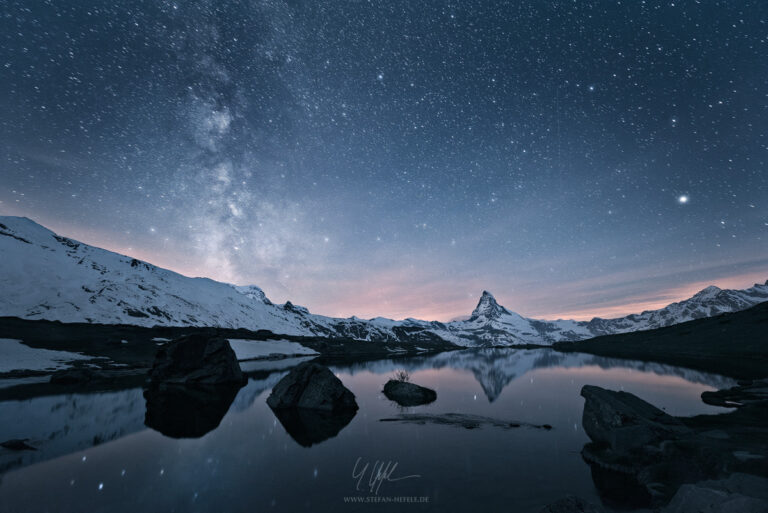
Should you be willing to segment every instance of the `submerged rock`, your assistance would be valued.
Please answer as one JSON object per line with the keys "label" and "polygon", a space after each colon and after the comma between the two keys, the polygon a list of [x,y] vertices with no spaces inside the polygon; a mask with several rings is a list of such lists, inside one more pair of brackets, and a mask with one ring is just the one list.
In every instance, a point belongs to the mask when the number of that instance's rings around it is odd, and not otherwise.
{"label": "submerged rock", "polygon": [[401,414],[392,418],[384,418],[379,420],[382,422],[396,422],[422,424],[429,424],[446,425],[468,429],[476,429],[484,426],[495,427],[503,429],[510,429],[526,427],[549,430],[553,427],[547,424],[539,425],[525,423],[521,422],[504,420],[476,415],[456,413],[446,413],[442,414]]}
{"label": "submerged rock", "polygon": [[154,383],[202,384],[242,384],[248,380],[242,373],[235,354],[226,339],[197,333],[178,338],[159,349],[152,368],[149,374],[150,380]]}
{"label": "submerged rock", "polygon": [[396,402],[401,406],[416,406],[430,403],[436,401],[437,395],[434,390],[404,381],[390,379],[385,385],[383,391],[386,397],[391,400]]}
{"label": "submerged rock", "polygon": [[84,368],[75,368],[71,369],[66,369],[57,371],[52,374],[49,381],[53,384],[61,384],[65,385],[78,384],[84,384],[98,382],[103,382],[109,380],[109,374],[102,371]]}
{"label": "submerged rock", "polygon": [[305,362],[295,367],[275,385],[267,401],[268,405],[274,410],[290,408],[301,408],[330,411],[356,411],[358,407],[353,393],[345,387],[339,379],[325,366],[311,362]]}
{"label": "submerged rock", "polygon": [[554,502],[546,506],[539,511],[539,513],[601,513],[602,510],[590,503],[576,496],[569,495],[569,496]]}

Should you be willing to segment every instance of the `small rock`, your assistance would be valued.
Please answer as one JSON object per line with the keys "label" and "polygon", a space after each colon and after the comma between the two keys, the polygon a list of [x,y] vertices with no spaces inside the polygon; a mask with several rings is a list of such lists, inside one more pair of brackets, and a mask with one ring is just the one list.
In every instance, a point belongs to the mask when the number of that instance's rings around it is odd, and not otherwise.
{"label": "small rock", "polygon": [[267,401],[268,405],[274,410],[289,408],[304,408],[331,411],[357,410],[358,406],[353,393],[345,387],[342,383],[327,367],[311,362],[305,362],[295,367],[275,385]]}
{"label": "small rock", "polygon": [[385,385],[383,391],[386,397],[402,406],[416,406],[430,403],[436,400],[437,395],[434,390],[411,383],[403,381],[394,380],[390,379]]}
{"label": "small rock", "polygon": [[728,389],[713,391],[706,391],[701,394],[702,400],[706,403],[712,405],[726,407],[734,407],[757,406],[764,407],[768,406],[768,380],[756,380],[752,381],[739,381],[737,386]]}
{"label": "small rock", "polygon": [[66,369],[58,371],[52,374],[49,381],[53,384],[61,384],[65,385],[90,383],[107,379],[107,374],[97,370],[82,368],[74,368],[72,369]]}
{"label": "small rock", "polygon": [[0,447],[1,446],[7,449],[16,451],[29,450],[37,450],[36,448],[26,443],[28,439],[11,439],[4,442],[0,443]]}
{"label": "small rock", "polygon": [[554,502],[546,506],[539,511],[539,513],[599,513],[602,511],[594,505],[578,497],[569,495],[569,496]]}
{"label": "small rock", "polygon": [[235,354],[227,340],[223,338],[213,337],[203,334],[191,334],[174,340],[158,350],[154,364],[149,374],[150,380],[154,383],[203,384],[241,384],[247,381],[241,370]]}

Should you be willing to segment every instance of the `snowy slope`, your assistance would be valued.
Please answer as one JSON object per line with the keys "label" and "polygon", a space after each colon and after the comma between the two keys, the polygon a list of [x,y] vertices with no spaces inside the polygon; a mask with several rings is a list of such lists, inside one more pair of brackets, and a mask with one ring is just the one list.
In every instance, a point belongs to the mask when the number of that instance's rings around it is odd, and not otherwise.
{"label": "snowy slope", "polygon": [[499,305],[490,293],[484,292],[470,319],[446,323],[411,319],[396,321],[379,317],[367,320],[354,317],[342,319],[311,314],[306,308],[292,304],[276,305],[257,286],[236,286],[202,278],[189,278],[144,262],[62,237],[26,218],[0,216],[0,316],[80,322],[150,326],[211,326],[268,330],[276,334],[328,337],[416,344],[431,341],[447,341],[463,346],[538,344],[547,345],[556,341],[584,339],[599,335],[656,328],[694,319],[747,308],[768,299],[768,283],[743,290],[723,290],[710,286],[691,298],[661,309],[616,319],[568,320],[546,321],[526,318]]}
{"label": "snowy slope", "polygon": [[236,327],[270,330],[277,333],[303,335],[312,333],[302,326],[300,315],[271,304],[257,287],[236,287],[204,278],[189,278],[132,258],[90,246],[62,237],[25,218],[0,217],[0,253],[3,263],[0,273],[0,288],[4,291],[0,303],[0,313],[5,316],[74,322],[122,323],[146,326],[161,325],[190,325]]}

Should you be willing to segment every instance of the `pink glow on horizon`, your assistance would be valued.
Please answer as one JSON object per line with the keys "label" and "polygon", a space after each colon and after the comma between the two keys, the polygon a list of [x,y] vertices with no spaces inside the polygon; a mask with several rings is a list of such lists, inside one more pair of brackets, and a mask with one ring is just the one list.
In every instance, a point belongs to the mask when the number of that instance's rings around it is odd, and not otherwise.
{"label": "pink glow on horizon", "polygon": [[[410,279],[406,271],[384,271],[372,274],[362,280],[336,280],[334,287],[319,305],[306,304],[298,297],[277,297],[265,289],[266,296],[278,303],[290,300],[296,304],[307,306],[312,313],[335,317],[347,317],[356,316],[364,319],[382,317],[398,320],[408,318],[446,322],[456,318],[468,317],[475,307],[484,288],[480,285],[447,288],[443,282],[416,283]],[[728,276],[693,282],[643,296],[629,297],[616,304],[605,305],[599,302],[583,309],[569,309],[557,311],[527,311],[510,307],[502,298],[503,291],[496,292],[485,286],[494,294],[501,305],[526,317],[551,320],[556,319],[590,320],[595,317],[615,318],[663,308],[671,303],[687,299],[709,285],[737,289],[747,288],[757,283],[765,283],[767,273],[753,272],[732,276]],[[134,257],[191,277],[208,277],[215,280],[226,281],[225,277],[207,276],[205,270],[195,266],[183,267],[178,264],[184,259],[165,252],[164,258],[131,248],[105,247],[105,249]],[[513,297],[515,304],[525,303],[526,294],[521,293],[519,297]],[[540,296],[547,296],[546,292],[538,291]],[[307,280],[311,291],[311,280]]]}
{"label": "pink glow on horizon", "polygon": [[715,285],[722,289],[741,289],[750,287],[757,283],[765,283],[766,273],[754,272],[733,276],[716,278],[706,281],[699,281],[653,293],[653,300],[640,297],[629,298],[620,304],[609,306],[593,305],[589,308],[542,314],[537,317],[549,319],[559,319],[590,320],[595,317],[608,318],[621,317],[632,314],[638,314],[646,310],[654,310],[663,308],[671,303],[677,302],[687,299],[708,286]]}
{"label": "pink glow on horizon", "polygon": [[[519,289],[509,294],[499,283],[486,283],[478,277],[469,278],[446,275],[427,275],[412,267],[367,270],[343,279],[333,279],[330,287],[322,269],[311,269],[298,286],[281,289],[264,284],[266,296],[278,303],[289,301],[308,307],[312,313],[336,317],[356,316],[362,318],[384,317],[394,319],[412,318],[444,321],[469,316],[484,289],[494,293],[500,304],[524,316],[542,319],[562,319],[589,320],[594,317],[611,318],[662,308],[668,304],[686,299],[709,285],[739,289],[765,282],[768,273],[763,270],[728,276],[722,275],[648,293],[625,297],[614,301],[599,298],[600,288],[613,279],[620,284],[628,278],[622,275],[605,276],[562,284],[555,290],[543,290],[533,281],[521,285]],[[189,277],[205,277],[220,281],[230,281],[231,277],[223,275],[221,271],[203,266],[170,242],[155,251],[119,244],[112,233],[81,229],[54,219],[35,220],[57,233],[91,245],[145,261]],[[584,298],[584,308],[569,308],[565,306],[555,310],[544,307],[555,299],[573,303],[580,298]],[[238,285],[252,284],[247,280],[236,280]],[[313,297],[319,289],[324,291],[323,297]],[[22,211],[12,215],[26,215]]]}

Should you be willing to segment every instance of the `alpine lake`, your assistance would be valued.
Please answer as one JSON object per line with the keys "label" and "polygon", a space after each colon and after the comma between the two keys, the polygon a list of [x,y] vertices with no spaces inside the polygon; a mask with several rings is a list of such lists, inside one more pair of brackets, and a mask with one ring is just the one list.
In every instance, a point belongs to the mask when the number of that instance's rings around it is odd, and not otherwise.
{"label": "alpine lake", "polygon": [[[734,386],[731,378],[673,366],[543,349],[475,349],[387,359],[332,361],[326,364],[355,396],[360,410],[347,416],[278,417],[265,403],[273,386],[295,365],[312,357],[241,362],[249,383],[230,395],[180,399],[174,411],[156,409],[141,387],[85,393],[49,394],[0,400],[0,440],[27,437],[37,450],[0,452],[0,512],[173,512],[474,511],[536,512],[558,498],[574,494],[609,511],[644,510],[605,480],[580,455],[589,440],[582,427],[583,400],[579,391],[586,384],[630,392],[675,416],[724,413],[730,410],[702,403],[701,392]],[[424,406],[402,407],[383,396],[383,384],[398,371],[407,371],[412,382],[437,391],[437,400]],[[501,423],[423,423],[402,421],[402,413],[451,414],[470,419],[491,418]],[[16,382],[0,383],[6,391],[23,386]]]}

